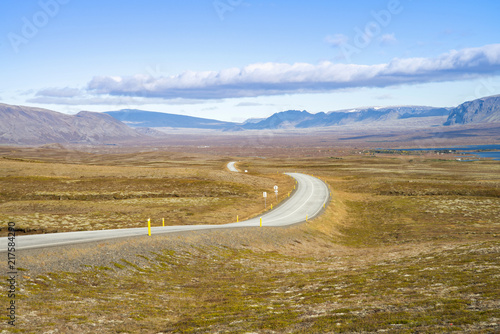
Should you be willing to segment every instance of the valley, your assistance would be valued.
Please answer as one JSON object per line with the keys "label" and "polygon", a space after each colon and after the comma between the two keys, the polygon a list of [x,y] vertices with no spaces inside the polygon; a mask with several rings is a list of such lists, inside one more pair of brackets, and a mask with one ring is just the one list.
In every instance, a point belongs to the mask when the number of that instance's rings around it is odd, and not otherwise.
{"label": "valley", "polygon": [[[320,177],[332,188],[332,199],[322,216],[308,222],[290,227],[247,228],[219,231],[198,231],[120,239],[37,250],[21,250],[17,252],[19,276],[17,298],[22,307],[18,312],[17,332],[43,332],[56,329],[62,332],[94,333],[135,332],[207,333],[224,331],[238,333],[253,331],[266,333],[353,332],[433,332],[452,331],[486,333],[498,330],[500,315],[498,276],[499,260],[500,164],[487,159],[468,162],[457,161],[453,154],[430,152],[381,153],[371,149],[326,148],[261,149],[262,157],[218,155],[226,149],[221,147],[206,154],[131,148],[68,149],[62,148],[27,148],[3,147],[1,160],[2,214],[25,228],[42,227],[56,231],[136,226],[151,215],[157,225],[163,215],[176,223],[195,224],[199,222],[233,220],[237,213],[250,216],[261,212],[262,189],[270,191],[276,182],[284,189],[294,186],[280,172],[295,171]],[[247,176],[225,170],[227,161],[239,161],[237,167],[250,170]],[[51,191],[65,196],[55,199],[49,196]],[[17,199],[15,191],[20,191],[26,197]],[[16,182],[24,188],[15,189]]]}

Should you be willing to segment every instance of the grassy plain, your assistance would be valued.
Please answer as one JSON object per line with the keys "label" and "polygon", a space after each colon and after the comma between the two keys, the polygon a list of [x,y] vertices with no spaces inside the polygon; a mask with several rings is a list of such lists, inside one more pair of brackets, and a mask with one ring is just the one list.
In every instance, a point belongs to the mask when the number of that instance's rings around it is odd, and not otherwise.
{"label": "grassy plain", "polygon": [[[138,227],[144,227],[149,217],[155,225],[162,225],[164,217],[166,225],[222,224],[236,221],[237,217],[244,219],[263,210],[262,191],[272,191],[274,185],[279,185],[282,190],[279,200],[294,188],[291,178],[275,172],[263,177],[251,172],[237,176],[224,169],[229,160],[198,155],[181,155],[164,152],[117,154],[83,154],[83,159],[75,152],[61,151],[58,157],[57,150],[42,150],[40,156],[35,159],[4,156],[0,160],[0,221],[15,221],[20,233],[44,233]],[[0,231],[0,235],[6,235],[6,224]],[[270,197],[270,204],[275,201]]]}
{"label": "grassy plain", "polygon": [[[70,210],[72,205],[59,207],[55,204],[78,203],[79,220],[94,228],[107,228],[110,215],[120,211],[120,221],[128,219],[127,227],[156,210],[173,210],[179,217],[174,223],[194,223],[216,217],[213,221],[227,222],[237,214],[230,208],[247,202],[246,215],[258,214],[261,192],[276,182],[290,188],[290,181],[275,172],[295,171],[318,175],[329,184],[333,192],[332,200],[322,216],[307,223],[286,228],[244,229],[200,232],[121,240],[39,251],[19,252],[21,271],[18,299],[18,326],[9,328],[3,316],[0,328],[9,332],[32,333],[393,333],[494,333],[500,330],[500,163],[491,161],[461,162],[451,157],[372,155],[328,152],[321,157],[273,159],[249,158],[241,159],[240,167],[250,169],[250,175],[232,174],[224,171],[225,162],[238,159],[177,154],[139,153],[127,160],[128,167],[114,154],[89,155],[87,162],[70,158],[63,162],[40,152],[37,159],[44,162],[12,160],[21,158],[20,152],[2,160],[2,214],[12,220],[42,212],[49,216],[55,213],[49,210]],[[123,213],[115,202],[138,201],[138,206]],[[92,209],[84,206],[94,201],[104,215],[95,221]],[[195,206],[169,203],[170,199],[195,199]],[[202,198],[219,199],[219,204],[201,202]],[[16,181],[23,186],[4,195]],[[8,300],[3,293],[0,298],[2,305],[7,305]],[[166,190],[156,183],[173,185]],[[32,152],[28,159],[37,160]],[[179,197],[169,195],[175,190]]]}

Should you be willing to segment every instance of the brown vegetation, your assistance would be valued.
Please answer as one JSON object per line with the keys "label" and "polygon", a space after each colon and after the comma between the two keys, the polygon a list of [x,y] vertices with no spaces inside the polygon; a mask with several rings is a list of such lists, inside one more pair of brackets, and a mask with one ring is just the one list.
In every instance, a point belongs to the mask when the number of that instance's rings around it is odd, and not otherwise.
{"label": "brown vegetation", "polygon": [[[291,159],[241,158],[240,168],[248,168],[252,175],[224,173],[224,158],[195,156],[189,163],[198,167],[178,168],[184,159],[166,158],[163,166],[155,154],[145,153],[136,156],[142,167],[134,167],[133,159],[128,160],[129,167],[106,166],[106,155],[99,156],[101,166],[44,164],[4,161],[4,183],[11,178],[20,178],[39,191],[46,183],[74,197],[58,201],[86,202],[78,192],[98,194],[98,184],[106,194],[121,191],[136,197],[113,199],[94,199],[104,207],[116,201],[146,201],[152,211],[160,201],[200,199],[192,193],[214,192],[208,199],[232,197],[223,191],[235,191],[233,203],[241,203],[251,197],[254,184],[264,188],[281,178],[275,171],[298,171],[316,175],[327,181],[333,191],[332,200],[322,216],[308,223],[285,228],[262,228],[196,232],[118,240],[52,249],[19,252],[20,271],[18,332],[45,332],[51,330],[67,333],[249,333],[434,333],[438,332],[491,333],[500,331],[500,288],[498,284],[500,264],[500,175],[500,163],[491,161],[460,162],[454,159],[438,160],[431,156],[381,156],[345,155]],[[163,180],[178,185],[179,197],[142,197],[137,194],[142,186],[152,193],[161,192],[154,180]],[[203,217],[223,214],[232,204],[201,209]],[[55,201],[48,198],[25,198],[17,216],[29,211],[31,201]],[[179,213],[189,212],[187,206],[178,205]],[[73,186],[84,175],[81,189]],[[109,154],[107,164],[112,165],[116,157]],[[257,201],[247,212],[259,210]],[[1,328],[10,330],[2,317]],[[7,296],[1,295],[0,302],[5,305]],[[200,179],[191,179],[195,170]],[[24,164],[22,169],[10,163]],[[192,186],[184,186],[189,179]]]}
{"label": "brown vegetation", "polygon": [[[16,227],[20,233],[44,233],[136,227],[143,227],[149,217],[157,225],[161,225],[164,218],[167,225],[220,224],[234,222],[237,216],[242,219],[252,216],[263,210],[262,191],[271,191],[276,183],[283,191],[279,200],[294,187],[290,178],[275,172],[265,176],[258,176],[252,172],[238,175],[224,170],[225,160],[204,157],[198,158],[186,156],[175,159],[168,152],[158,152],[153,155],[149,153],[141,154],[100,155],[96,154],[89,155],[90,165],[79,161],[67,163],[53,162],[45,157],[40,157],[36,160],[6,157],[0,160],[0,221],[16,221]],[[0,228],[0,235],[6,235],[6,226]]]}

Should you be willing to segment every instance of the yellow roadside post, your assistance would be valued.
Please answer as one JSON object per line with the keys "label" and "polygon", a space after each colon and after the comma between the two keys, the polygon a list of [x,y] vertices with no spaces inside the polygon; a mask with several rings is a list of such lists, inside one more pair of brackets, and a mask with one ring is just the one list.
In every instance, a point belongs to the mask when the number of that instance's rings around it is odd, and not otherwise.
{"label": "yellow roadside post", "polygon": [[151,225],[149,217],[148,220],[148,236],[151,236]]}
{"label": "yellow roadside post", "polygon": [[164,227],[165,226],[164,222],[164,218],[162,218],[162,226]]}
{"label": "yellow roadside post", "polygon": [[273,208],[273,204],[271,202],[271,211]]}
{"label": "yellow roadside post", "polygon": [[237,222],[239,222],[239,216],[237,214]]}
{"label": "yellow roadside post", "polygon": [[308,215],[306,213],[306,223],[308,220]]}
{"label": "yellow roadside post", "polygon": [[260,227],[262,227],[262,217],[260,217]]}

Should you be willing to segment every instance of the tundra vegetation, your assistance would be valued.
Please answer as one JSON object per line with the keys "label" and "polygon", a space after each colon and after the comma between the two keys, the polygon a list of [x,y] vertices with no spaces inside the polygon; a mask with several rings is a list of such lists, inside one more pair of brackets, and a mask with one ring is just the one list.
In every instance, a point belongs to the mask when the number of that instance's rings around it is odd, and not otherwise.
{"label": "tundra vegetation", "polygon": [[[143,226],[149,216],[157,223],[164,215],[168,224],[225,223],[259,214],[262,210],[262,191],[272,191],[273,184],[279,184],[284,196],[295,183],[281,172],[296,171],[320,176],[331,188],[332,200],[319,218],[286,228],[254,228],[161,235],[18,252],[17,325],[8,327],[6,314],[1,314],[0,330],[15,333],[349,333],[357,332],[418,333],[443,332],[491,333],[500,331],[500,163],[493,161],[458,161],[451,156],[402,155],[380,154],[363,155],[345,150],[340,155],[331,150],[323,156],[279,158],[240,158],[163,152],[107,153],[78,153],[60,150],[4,150],[0,162],[0,213],[3,227],[12,219],[23,233],[34,233]],[[240,169],[249,169],[248,174],[225,171],[225,162],[238,159]],[[7,294],[0,295],[1,305],[8,305]]]}

